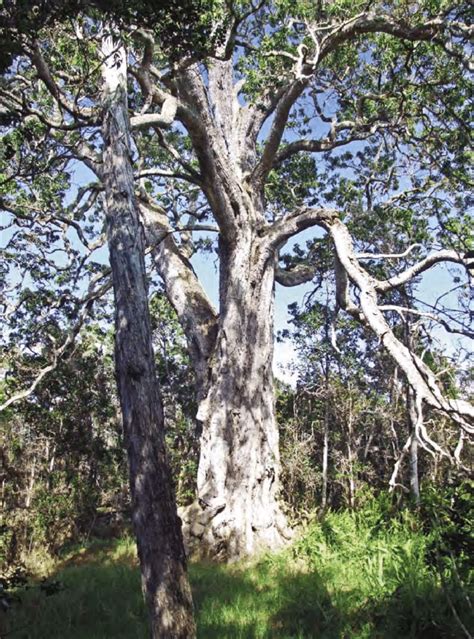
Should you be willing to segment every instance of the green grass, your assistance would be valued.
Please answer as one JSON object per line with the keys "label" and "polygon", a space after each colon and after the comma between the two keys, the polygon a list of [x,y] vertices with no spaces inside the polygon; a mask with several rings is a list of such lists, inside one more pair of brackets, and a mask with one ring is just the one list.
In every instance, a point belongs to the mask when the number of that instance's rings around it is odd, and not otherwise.
{"label": "green grass", "polygon": [[[452,584],[447,574],[444,590],[428,550],[429,540],[409,514],[386,520],[376,508],[357,515],[350,513],[328,514],[323,523],[314,523],[293,546],[282,553],[265,557],[257,563],[220,566],[200,563],[190,566],[200,639],[265,639],[278,638],[357,639],[380,638],[389,639],[430,638],[461,639],[464,635],[454,616],[446,594],[467,628],[474,626],[474,619],[462,589]],[[24,593],[21,605],[17,605],[5,618],[8,639],[146,639],[147,631],[133,543],[129,538],[106,544],[92,544],[88,549],[72,549],[56,568],[52,578],[60,580],[63,589],[47,598],[36,586]]]}

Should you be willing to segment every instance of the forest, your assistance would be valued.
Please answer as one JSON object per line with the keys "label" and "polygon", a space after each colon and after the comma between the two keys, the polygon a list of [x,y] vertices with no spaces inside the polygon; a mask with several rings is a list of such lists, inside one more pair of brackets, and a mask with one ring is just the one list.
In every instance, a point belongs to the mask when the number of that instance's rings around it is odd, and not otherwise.
{"label": "forest", "polygon": [[4,0],[0,2],[0,278],[2,321],[0,360],[0,639],[191,639],[198,638],[472,639],[474,632],[473,326],[474,244],[472,209],[472,5],[464,0],[58,0]]}

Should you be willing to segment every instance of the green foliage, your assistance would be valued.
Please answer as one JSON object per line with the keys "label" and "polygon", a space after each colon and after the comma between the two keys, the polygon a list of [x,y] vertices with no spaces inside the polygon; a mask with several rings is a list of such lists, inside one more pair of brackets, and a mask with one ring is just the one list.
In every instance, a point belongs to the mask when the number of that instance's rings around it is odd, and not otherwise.
{"label": "green foliage", "polygon": [[175,313],[164,295],[159,292],[150,301],[150,311],[154,336],[157,370],[165,413],[166,443],[175,486],[177,500],[179,504],[187,504],[193,500],[195,493],[199,448],[198,434],[196,429],[195,416],[197,410],[194,392],[194,378],[186,348],[186,343],[184,335]]}
{"label": "green foliage", "polygon": [[220,0],[138,0],[132,3],[127,0],[37,0],[33,2],[26,0],[3,0],[0,4],[0,68],[3,72],[21,51],[24,37],[36,37],[45,26],[53,28],[55,24],[66,20],[71,16],[81,14],[98,19],[111,19],[123,25],[139,24],[155,31],[161,45],[172,59],[178,59],[189,54],[201,57],[218,45],[223,36],[224,23],[219,29],[214,24],[222,15]]}
{"label": "green foliage", "polygon": [[[1,434],[4,458],[4,481],[2,522],[5,527],[3,562],[14,563],[28,549],[43,547],[54,553],[68,540],[85,538],[104,512],[121,510],[127,507],[126,469],[117,414],[117,408],[113,386],[113,373],[109,341],[96,326],[85,332],[68,359],[62,361],[50,375],[47,383],[39,384],[33,393],[2,416],[2,429]],[[13,368],[20,375],[5,379],[9,394],[16,392],[16,384],[23,385],[31,372],[31,358],[16,356]]]}
{"label": "green foliage", "polygon": [[446,588],[458,587],[463,580],[468,587],[472,588],[474,584],[474,539],[472,527],[474,519],[474,481],[463,478],[443,488],[432,486],[427,487],[423,499],[421,513],[424,529],[430,541],[429,548],[431,559],[443,576]]}

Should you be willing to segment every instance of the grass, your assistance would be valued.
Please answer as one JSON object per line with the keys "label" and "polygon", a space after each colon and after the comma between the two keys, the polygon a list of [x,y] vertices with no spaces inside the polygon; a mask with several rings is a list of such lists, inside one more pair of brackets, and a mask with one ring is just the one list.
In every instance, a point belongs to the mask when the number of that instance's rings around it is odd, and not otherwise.
{"label": "grass", "polygon": [[[375,509],[372,513],[366,509],[362,514],[344,513],[329,513],[322,523],[314,523],[293,546],[282,553],[266,556],[256,563],[221,566],[199,563],[190,566],[198,626],[198,636],[203,639],[301,639],[306,638],[329,639],[411,639],[460,639],[465,636],[452,611],[453,605],[466,628],[474,626],[474,618],[461,589],[453,586],[446,574],[444,588],[429,552],[429,540],[410,515],[403,515],[388,521]],[[103,544],[93,543],[86,548],[72,549],[62,558],[50,578],[60,582],[61,590],[48,597],[36,586],[23,593],[21,603],[5,616],[5,637],[19,639],[146,639],[147,631],[133,540],[123,539]]]}

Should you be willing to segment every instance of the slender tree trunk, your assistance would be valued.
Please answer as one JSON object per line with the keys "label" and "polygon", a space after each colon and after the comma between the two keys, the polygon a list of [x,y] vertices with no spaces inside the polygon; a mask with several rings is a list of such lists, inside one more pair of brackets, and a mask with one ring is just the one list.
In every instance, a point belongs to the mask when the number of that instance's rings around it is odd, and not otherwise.
{"label": "slender tree trunk", "polygon": [[36,476],[36,470],[37,456],[35,455],[33,459],[33,462],[30,470],[30,474],[27,491],[26,490],[25,508],[28,509],[30,508],[35,486]]}
{"label": "slender tree trunk", "polygon": [[407,389],[407,418],[409,430],[411,434],[411,440],[409,452],[409,473],[410,493],[415,504],[419,506],[420,500],[419,475],[418,464],[418,440],[416,431],[417,415],[413,391],[409,386]]}
{"label": "slender tree trunk", "polygon": [[323,436],[323,442],[322,475],[322,487],[321,506],[324,511],[327,507],[328,495],[328,467],[329,445],[329,412],[328,399],[326,396],[326,403],[324,413]]}
{"label": "slender tree trunk", "polygon": [[[329,442],[330,394],[329,386],[330,374],[330,358],[327,350],[326,350],[324,364],[325,391],[324,410],[323,438],[322,479],[322,495],[321,504],[323,511],[326,510],[328,498],[328,468]],[[326,349],[327,349],[330,343],[330,320],[329,311],[330,307],[329,288],[326,288],[326,295],[325,320],[325,331]]]}
{"label": "slender tree trunk", "polygon": [[[407,383],[406,390],[406,417],[408,429],[411,436],[411,440],[409,450],[409,474],[410,494],[415,505],[418,506],[420,502],[419,473],[418,464],[418,448],[419,444],[418,440],[417,423],[419,418],[422,419],[417,413],[415,393],[411,386]],[[409,316],[407,315],[404,325],[405,339],[406,345],[411,352],[415,352],[415,341]],[[407,302],[407,306],[412,299],[412,295],[411,291],[403,291]]]}
{"label": "slender tree trunk", "polygon": [[200,404],[198,418],[202,423],[201,452],[198,473],[198,502],[190,507],[185,514],[186,533],[195,551],[224,559],[234,559],[255,554],[261,549],[281,546],[289,535],[285,519],[278,504],[279,450],[279,435],[275,416],[272,366],[273,340],[274,260],[268,260],[262,272],[256,265],[261,262],[259,242],[248,228],[233,246],[220,245],[221,271],[220,289],[221,307],[216,344],[209,366],[208,396]]}
{"label": "slender tree trunk", "polygon": [[353,431],[352,424],[353,420],[352,409],[352,403],[350,399],[349,407],[348,428],[347,444],[348,462],[348,469],[349,477],[348,475],[349,493],[349,506],[352,510],[355,505],[355,498],[356,486],[354,470],[354,462],[353,439]]}
{"label": "slender tree trunk", "polygon": [[156,375],[151,336],[144,255],[144,239],[134,192],[134,183],[130,155],[126,84],[126,52],[121,45],[105,34],[103,41],[104,112],[103,117],[103,180],[106,198],[107,232],[115,295],[115,365],[129,465],[133,522],[142,574],[142,586],[150,616],[153,639],[189,639],[195,636],[191,593],[186,574],[186,559],[164,443],[163,415]]}

